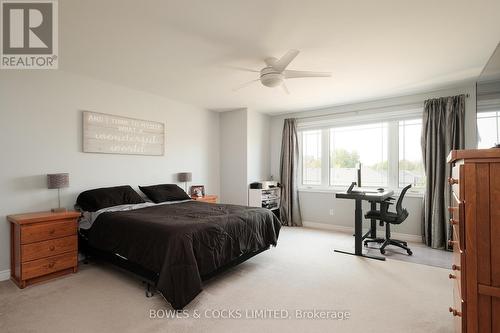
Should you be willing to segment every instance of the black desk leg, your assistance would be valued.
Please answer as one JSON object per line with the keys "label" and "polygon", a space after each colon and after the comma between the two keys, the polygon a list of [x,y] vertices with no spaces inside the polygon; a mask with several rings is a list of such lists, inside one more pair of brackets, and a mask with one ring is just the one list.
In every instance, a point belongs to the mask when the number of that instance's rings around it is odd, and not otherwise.
{"label": "black desk leg", "polygon": [[335,250],[333,251],[335,252],[353,255],[361,256],[367,258],[385,261],[385,257],[381,257],[372,255],[367,255],[362,253],[362,242],[363,238],[362,231],[362,200],[356,198],[355,203],[355,249],[354,253],[345,251]]}
{"label": "black desk leg", "polygon": [[[377,226],[376,221],[375,219],[371,219],[371,223],[370,236],[371,239],[376,239],[377,237]],[[376,202],[373,202],[373,200],[370,204],[370,209],[372,210],[376,210]]]}
{"label": "black desk leg", "polygon": [[355,254],[357,255],[361,255],[362,253],[362,201],[356,198],[355,203]]}

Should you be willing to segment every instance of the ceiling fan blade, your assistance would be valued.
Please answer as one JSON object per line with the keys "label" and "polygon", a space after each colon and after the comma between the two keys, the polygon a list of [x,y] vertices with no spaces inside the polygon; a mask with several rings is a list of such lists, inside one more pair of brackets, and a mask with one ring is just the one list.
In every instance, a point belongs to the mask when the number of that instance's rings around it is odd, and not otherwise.
{"label": "ceiling fan blade", "polygon": [[282,86],[283,89],[287,95],[290,95],[290,93],[287,86],[285,82],[283,81],[281,86]]}
{"label": "ceiling fan blade", "polygon": [[284,71],[294,58],[299,54],[299,50],[293,49],[288,51],[285,55],[278,60],[274,62],[272,66],[274,69],[280,72]]}
{"label": "ceiling fan blade", "polygon": [[236,66],[226,66],[227,68],[240,71],[251,72],[256,73],[260,73],[260,71],[258,70],[256,70],[248,68]]}
{"label": "ceiling fan blade", "polygon": [[233,91],[237,91],[255,82],[260,81],[260,77],[259,79],[252,80],[244,83],[232,89]]}
{"label": "ceiling fan blade", "polygon": [[269,57],[265,59],[264,58],[264,62],[265,62],[267,66],[273,67],[276,63],[279,60],[274,57]]}
{"label": "ceiling fan blade", "polygon": [[296,78],[315,77],[331,77],[331,73],[327,72],[322,72],[306,71],[286,70],[282,73],[284,74],[285,78],[289,79],[290,78]]}

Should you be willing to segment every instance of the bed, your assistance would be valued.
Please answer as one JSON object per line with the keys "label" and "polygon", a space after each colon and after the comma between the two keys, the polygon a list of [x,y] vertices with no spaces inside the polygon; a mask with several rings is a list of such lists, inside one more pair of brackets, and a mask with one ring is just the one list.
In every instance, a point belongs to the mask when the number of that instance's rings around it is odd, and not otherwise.
{"label": "bed", "polygon": [[80,229],[80,239],[81,251],[85,254],[98,255],[102,258],[112,261],[154,283],[157,291],[176,309],[182,309],[201,292],[203,280],[212,276],[226,267],[236,264],[277,244],[281,224],[279,220],[271,211],[261,208],[222,204],[214,204],[188,200],[181,200],[158,203],[137,202],[111,206],[92,212],[92,223]]}

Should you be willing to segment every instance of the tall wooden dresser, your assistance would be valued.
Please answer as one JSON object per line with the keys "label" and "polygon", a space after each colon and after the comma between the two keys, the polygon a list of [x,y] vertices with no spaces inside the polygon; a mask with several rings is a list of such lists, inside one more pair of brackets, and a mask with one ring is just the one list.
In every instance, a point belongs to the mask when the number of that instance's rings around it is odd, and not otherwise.
{"label": "tall wooden dresser", "polygon": [[454,286],[454,304],[448,309],[455,318],[456,332],[478,333],[495,332],[500,332],[500,149],[476,149],[451,151],[447,161],[452,164],[452,177],[448,180],[452,188],[451,204],[449,208],[451,218],[449,222],[453,228],[453,238],[450,242],[454,252],[453,261],[449,278],[455,281]]}

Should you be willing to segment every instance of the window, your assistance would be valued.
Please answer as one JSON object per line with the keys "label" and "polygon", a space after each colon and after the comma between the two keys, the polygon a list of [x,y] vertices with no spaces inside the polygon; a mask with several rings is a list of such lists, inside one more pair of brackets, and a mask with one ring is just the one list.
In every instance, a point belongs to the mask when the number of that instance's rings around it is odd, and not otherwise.
{"label": "window", "polygon": [[311,131],[306,131],[302,132],[302,183],[308,185],[321,185],[321,157],[322,147],[321,142],[322,138],[322,134],[321,130],[315,130]]}
{"label": "window", "polygon": [[330,185],[350,185],[353,180],[357,179],[357,163],[361,163],[362,171],[362,185],[371,186],[386,186],[388,177],[387,141],[388,131],[387,123],[375,123],[373,124],[334,128],[330,129]]}
{"label": "window", "polygon": [[407,120],[399,121],[399,187],[404,187],[411,183],[415,187],[423,187],[425,184],[425,177],[421,146],[421,137],[422,123],[421,119],[416,119],[412,120]]}
{"label": "window", "polygon": [[416,189],[422,189],[425,185],[425,176],[420,143],[421,139],[422,119],[418,119],[394,120],[344,126],[334,126],[317,129],[300,130],[301,167],[302,185],[309,186],[334,186],[345,187],[357,180],[357,165],[361,162],[362,172],[362,186],[377,187],[401,188],[411,183]]}
{"label": "window", "polygon": [[500,134],[499,132],[500,122],[500,111],[495,111],[491,112],[478,112],[477,117],[478,141],[478,148],[492,148],[495,144],[500,142],[499,138]]}

